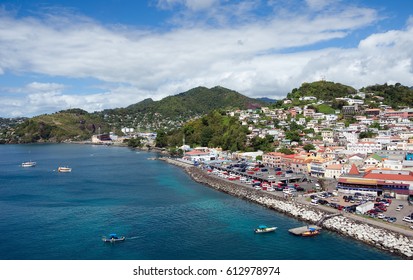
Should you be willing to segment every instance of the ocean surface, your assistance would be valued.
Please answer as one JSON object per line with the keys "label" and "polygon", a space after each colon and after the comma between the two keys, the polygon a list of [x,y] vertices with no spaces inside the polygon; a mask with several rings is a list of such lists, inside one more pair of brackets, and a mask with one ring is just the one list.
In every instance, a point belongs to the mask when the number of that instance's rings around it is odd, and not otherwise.
{"label": "ocean surface", "polygon": [[[324,229],[321,235],[309,238],[299,237],[289,234],[288,229],[304,225],[304,223],[260,206],[228,195],[194,182],[183,170],[160,161],[147,160],[157,154],[132,150],[128,148],[70,144],[33,144],[27,145],[0,145],[0,237],[0,259],[5,260],[217,260],[384,260],[399,259],[394,256]],[[126,236],[126,242],[111,244],[102,242],[101,237],[111,233]],[[252,230],[260,224],[279,227],[275,233],[254,234]],[[33,168],[21,168],[20,163],[30,160],[37,161],[37,166]],[[57,173],[58,166],[72,166],[72,173]]]}

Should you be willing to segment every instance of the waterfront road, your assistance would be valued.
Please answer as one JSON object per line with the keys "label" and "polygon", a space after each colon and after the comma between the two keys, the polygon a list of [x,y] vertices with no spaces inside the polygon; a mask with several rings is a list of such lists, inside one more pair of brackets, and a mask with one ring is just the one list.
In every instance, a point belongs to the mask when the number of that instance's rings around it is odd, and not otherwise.
{"label": "waterfront road", "polygon": [[[396,223],[390,223],[380,219],[351,213],[339,210],[331,207],[318,204],[316,206],[311,204],[309,196],[316,193],[306,194],[302,192],[298,192],[296,196],[289,198],[296,202],[320,209],[330,213],[340,213],[345,217],[375,226],[393,231],[409,237],[413,237],[413,231],[410,227],[413,223],[409,223],[402,221],[403,217],[413,213],[413,206],[408,204],[407,201],[392,199],[392,203],[387,207],[387,211],[383,213],[384,215],[397,218]],[[339,196],[325,199],[332,203],[334,198],[334,202],[340,205],[347,206],[351,205],[351,203],[345,202],[343,198],[343,194],[339,194]],[[165,160],[176,165],[183,167],[193,166],[192,164],[185,161],[172,159],[162,158]],[[278,197],[284,197],[284,193],[279,191],[268,192],[261,190],[257,190],[257,192],[265,192]],[[300,186],[304,187],[306,190],[311,189],[314,183],[308,182],[301,182]],[[231,181],[230,182],[236,185],[250,186],[253,190],[253,187],[240,182],[239,180]],[[229,181],[225,179],[211,173],[209,175],[223,181]],[[396,209],[399,204],[404,206],[401,211],[396,211]]]}

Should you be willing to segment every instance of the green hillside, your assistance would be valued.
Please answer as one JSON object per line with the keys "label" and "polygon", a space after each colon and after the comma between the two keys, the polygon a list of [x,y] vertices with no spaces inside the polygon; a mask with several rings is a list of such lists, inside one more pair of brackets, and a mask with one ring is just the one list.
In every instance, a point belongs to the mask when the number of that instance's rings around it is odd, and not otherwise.
{"label": "green hillside", "polygon": [[97,133],[100,127],[100,132],[110,132],[107,126],[99,116],[87,112],[80,109],[71,109],[51,114],[41,115],[29,119],[18,126],[15,130],[14,136],[11,142],[21,143],[42,142],[61,142],[67,140],[83,140],[90,139],[93,133]]}
{"label": "green hillside", "polygon": [[144,112],[159,113],[166,117],[189,116],[196,114],[204,114],[216,109],[237,108],[241,108],[243,109],[260,107],[264,102],[249,98],[234,91],[218,86],[210,89],[203,87],[198,87],[176,95],[167,97],[159,101],[145,100],[136,104],[127,107],[126,109],[132,112]]}
{"label": "green hillside", "polygon": [[108,110],[101,112],[110,125],[116,127],[124,126],[137,128],[138,127],[143,130],[150,130],[163,129],[168,130],[182,126],[187,120],[198,117],[218,109],[224,110],[229,109],[252,109],[267,105],[269,103],[247,97],[235,91],[218,86],[209,89],[205,87],[198,87],[176,95],[167,97],[159,101],[154,101],[150,98],[124,108]]}
{"label": "green hillside", "polygon": [[367,98],[378,105],[378,101],[377,97],[383,97],[382,103],[390,106],[394,109],[397,109],[401,107],[406,106],[411,107],[413,104],[413,88],[401,85],[399,82],[394,85],[390,85],[386,84],[380,85],[374,85],[363,88],[359,91],[365,92],[367,94]]}
{"label": "green hillside", "polygon": [[340,98],[347,97],[351,94],[356,94],[357,90],[352,87],[338,83],[327,81],[317,81],[310,83],[303,83],[300,88],[294,88],[291,92],[287,94],[287,99],[298,99],[302,97],[309,96],[313,96],[320,100],[327,101],[331,101],[336,98]]}

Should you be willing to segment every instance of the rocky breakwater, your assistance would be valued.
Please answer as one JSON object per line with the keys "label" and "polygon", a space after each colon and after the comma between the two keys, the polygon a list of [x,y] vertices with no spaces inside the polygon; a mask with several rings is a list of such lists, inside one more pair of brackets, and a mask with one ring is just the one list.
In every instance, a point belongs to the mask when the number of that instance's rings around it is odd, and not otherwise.
{"label": "rocky breakwater", "polygon": [[286,214],[307,222],[315,223],[319,221],[323,216],[329,214],[321,210],[310,207],[306,205],[302,204],[273,195],[273,194],[252,189],[251,187],[235,184],[229,181],[223,180],[212,175],[209,175],[203,171],[195,167],[184,167],[193,180],[206,185],[215,189],[234,196],[257,203],[264,206]]}
{"label": "rocky breakwater", "polygon": [[[196,167],[172,160],[165,160],[169,162],[184,168],[193,180],[228,194],[251,201],[301,220],[314,224],[318,222],[325,216],[331,214],[323,210],[289,200],[283,198],[270,193],[255,190],[249,187],[243,185],[235,184],[229,181],[223,180],[212,175],[210,175]],[[337,216],[324,220],[320,226],[344,235],[388,251],[401,256],[407,259],[413,259],[413,239],[380,227],[377,227],[356,221],[347,217],[341,216]]]}
{"label": "rocky breakwater", "polygon": [[[331,214],[322,210],[276,196],[270,193],[254,190],[249,187],[232,183],[210,175],[199,169],[194,167],[184,167],[193,180],[234,196],[251,201],[301,220],[311,223],[316,223],[321,220],[324,216]],[[389,251],[408,259],[412,259],[413,255],[413,240],[410,238],[383,228],[376,227],[341,216],[336,216],[325,220],[321,226],[325,228],[385,250]]]}
{"label": "rocky breakwater", "polygon": [[393,232],[384,228],[377,227],[363,223],[341,216],[336,216],[327,220],[323,223],[323,227],[341,234],[352,237],[356,239],[384,250],[400,255],[405,258],[409,259],[413,259],[413,239],[398,233]]}

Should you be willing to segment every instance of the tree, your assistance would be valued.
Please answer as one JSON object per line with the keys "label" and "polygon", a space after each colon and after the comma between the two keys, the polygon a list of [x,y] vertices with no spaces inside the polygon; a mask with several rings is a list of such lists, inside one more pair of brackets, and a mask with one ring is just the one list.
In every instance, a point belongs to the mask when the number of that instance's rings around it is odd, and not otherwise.
{"label": "tree", "polygon": [[294,154],[294,151],[285,147],[283,147],[277,150],[277,151],[284,154],[289,155]]}
{"label": "tree", "polygon": [[315,146],[312,144],[311,143],[304,145],[303,148],[306,152],[310,152],[308,151],[313,150],[315,149]]}
{"label": "tree", "polygon": [[167,135],[164,130],[161,130],[157,131],[156,143],[155,146],[161,148],[167,147],[168,145],[168,140]]}

